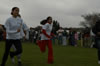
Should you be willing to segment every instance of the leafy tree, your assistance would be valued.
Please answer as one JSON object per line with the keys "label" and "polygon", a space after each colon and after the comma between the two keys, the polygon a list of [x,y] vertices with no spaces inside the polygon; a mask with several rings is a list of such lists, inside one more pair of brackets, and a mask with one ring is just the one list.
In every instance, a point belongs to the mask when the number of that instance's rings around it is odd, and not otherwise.
{"label": "leafy tree", "polygon": [[53,26],[52,33],[56,34],[56,32],[60,27],[60,25],[58,21],[54,20],[53,22]]}
{"label": "leafy tree", "polygon": [[100,13],[94,13],[90,14],[82,15],[82,16],[84,19],[84,21],[82,21],[81,20],[80,25],[84,27],[89,27],[90,29],[93,25],[94,27],[95,22],[99,19],[100,19]]}

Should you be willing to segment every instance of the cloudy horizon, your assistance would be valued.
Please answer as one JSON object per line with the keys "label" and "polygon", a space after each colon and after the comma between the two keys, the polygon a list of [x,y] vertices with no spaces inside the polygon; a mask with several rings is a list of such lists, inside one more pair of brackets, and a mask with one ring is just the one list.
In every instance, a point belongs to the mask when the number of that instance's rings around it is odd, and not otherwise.
{"label": "cloudy horizon", "polygon": [[58,21],[62,27],[79,27],[80,20],[81,21],[84,19],[80,16],[82,15],[95,12],[99,12],[100,10],[100,4],[99,6],[100,0],[73,0],[75,1],[71,0],[0,0],[0,24],[4,24],[7,18],[10,17],[10,13],[13,6],[14,7],[16,6],[20,8],[20,13],[22,17],[26,24],[30,27],[35,27],[40,24],[40,21],[44,19],[46,19],[46,17],[51,16],[53,17],[53,19]]}

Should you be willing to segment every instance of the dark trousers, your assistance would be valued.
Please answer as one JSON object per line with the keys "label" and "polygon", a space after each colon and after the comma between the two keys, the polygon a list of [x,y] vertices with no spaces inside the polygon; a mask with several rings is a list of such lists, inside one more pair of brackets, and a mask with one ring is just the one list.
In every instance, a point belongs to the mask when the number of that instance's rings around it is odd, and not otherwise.
{"label": "dark trousers", "polygon": [[62,37],[64,36],[58,36],[58,42],[61,46],[62,44]]}
{"label": "dark trousers", "polygon": [[100,37],[96,37],[95,39],[96,47],[98,50],[98,59],[100,62]]}
{"label": "dark trousers", "polygon": [[[22,53],[22,45],[20,40],[6,40],[5,46],[5,50],[4,55],[2,61],[2,66],[5,66],[5,64],[8,58],[9,53],[13,56],[15,56]],[[10,52],[10,49],[13,44],[17,50],[14,52]]]}

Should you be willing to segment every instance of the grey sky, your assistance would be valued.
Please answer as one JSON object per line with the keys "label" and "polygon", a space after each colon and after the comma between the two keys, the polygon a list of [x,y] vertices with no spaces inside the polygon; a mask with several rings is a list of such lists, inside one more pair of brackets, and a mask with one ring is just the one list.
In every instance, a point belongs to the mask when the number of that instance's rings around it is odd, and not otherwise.
{"label": "grey sky", "polygon": [[36,27],[38,24],[39,26],[39,24],[41,20],[46,18],[48,16],[52,16],[54,20],[58,20],[60,23],[62,27],[77,27],[79,26],[79,22],[83,20],[81,16],[81,15],[94,12],[99,12],[100,10],[100,0],[0,0],[0,23],[3,24],[4,24],[6,20],[10,15],[10,14],[12,7],[16,6],[20,8],[20,14],[21,14],[23,19],[28,26],[31,27],[29,26]]}

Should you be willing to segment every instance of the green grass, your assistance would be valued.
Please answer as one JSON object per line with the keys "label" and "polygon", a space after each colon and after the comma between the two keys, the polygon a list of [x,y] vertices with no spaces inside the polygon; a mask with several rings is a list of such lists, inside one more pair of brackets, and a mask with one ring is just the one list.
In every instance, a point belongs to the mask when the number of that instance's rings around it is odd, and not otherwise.
{"label": "green grass", "polygon": [[[40,51],[39,47],[33,44],[26,42],[27,43],[23,43],[23,49],[22,60],[23,66],[99,66],[97,63],[97,51],[98,50],[89,48],[75,47],[67,46],[67,47],[55,45],[53,46],[54,54],[54,64],[47,64],[47,56],[48,52],[46,50],[46,53],[42,54]],[[0,42],[0,64],[2,59],[2,58],[4,51],[4,42]],[[17,59],[15,65],[12,64],[10,58],[10,56],[7,61],[6,66],[17,66]]]}

